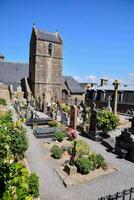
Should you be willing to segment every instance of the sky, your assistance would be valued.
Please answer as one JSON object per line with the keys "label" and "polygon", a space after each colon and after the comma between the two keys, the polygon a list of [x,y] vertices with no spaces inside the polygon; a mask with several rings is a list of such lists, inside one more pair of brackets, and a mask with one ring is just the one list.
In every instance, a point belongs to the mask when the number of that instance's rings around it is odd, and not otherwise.
{"label": "sky", "polygon": [[9,61],[29,62],[29,44],[33,23],[35,23],[36,28],[43,30],[54,32],[58,30],[63,40],[64,45],[63,48],[63,74],[73,76],[77,80],[81,82],[99,82],[99,78],[108,78],[111,84],[117,78],[121,84],[134,84],[134,0],[58,0],[24,0],[20,1],[16,0],[0,0],[0,51],[5,55],[5,59]]}

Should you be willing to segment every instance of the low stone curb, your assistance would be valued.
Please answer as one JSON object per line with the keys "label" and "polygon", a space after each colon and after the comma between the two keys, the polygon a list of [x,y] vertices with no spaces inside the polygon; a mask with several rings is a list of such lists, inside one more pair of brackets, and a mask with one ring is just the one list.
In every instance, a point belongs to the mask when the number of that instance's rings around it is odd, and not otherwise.
{"label": "low stone curb", "polygon": [[108,170],[104,170],[100,168],[90,172],[89,174],[85,175],[84,175],[77,173],[76,175],[72,175],[70,176],[65,172],[63,171],[64,167],[63,166],[59,168],[60,167],[55,167],[54,169],[62,181],[65,187],[67,187],[80,184],[83,183],[85,183],[89,181],[92,181],[97,178],[108,175],[115,173],[117,173],[118,170],[117,169],[112,167],[108,165]]}

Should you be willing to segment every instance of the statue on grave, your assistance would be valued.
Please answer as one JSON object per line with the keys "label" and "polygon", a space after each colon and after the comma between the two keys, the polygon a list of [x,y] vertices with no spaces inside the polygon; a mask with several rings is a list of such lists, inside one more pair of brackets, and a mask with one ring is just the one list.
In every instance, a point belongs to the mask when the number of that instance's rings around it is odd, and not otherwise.
{"label": "statue on grave", "polygon": [[110,112],[112,112],[111,103],[111,96],[109,94],[108,101],[107,110]]}

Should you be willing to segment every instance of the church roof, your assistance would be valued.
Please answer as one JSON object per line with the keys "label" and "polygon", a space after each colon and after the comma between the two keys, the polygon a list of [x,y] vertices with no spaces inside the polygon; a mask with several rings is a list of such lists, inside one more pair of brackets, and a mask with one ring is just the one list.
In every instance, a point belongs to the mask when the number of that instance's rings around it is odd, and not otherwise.
{"label": "church roof", "polygon": [[[107,91],[114,91],[114,86],[112,85],[105,85],[103,86],[97,86],[90,89],[92,90],[93,89]],[[134,91],[134,85],[119,85],[118,91]]]}
{"label": "church roof", "polygon": [[84,92],[84,91],[79,84],[73,77],[69,76],[63,76],[63,80],[67,87],[70,91],[71,94],[83,94]]}
{"label": "church roof", "polygon": [[25,77],[28,77],[29,73],[29,67],[28,67],[29,65],[24,63],[8,62],[0,62],[0,82],[2,82],[6,84],[12,84],[14,87],[15,88],[20,84],[20,80]]}
{"label": "church roof", "polygon": [[46,41],[58,43],[62,44],[62,39],[60,37],[58,32],[49,32],[40,30],[36,28],[34,28],[36,36],[38,37],[36,38],[42,40]]}

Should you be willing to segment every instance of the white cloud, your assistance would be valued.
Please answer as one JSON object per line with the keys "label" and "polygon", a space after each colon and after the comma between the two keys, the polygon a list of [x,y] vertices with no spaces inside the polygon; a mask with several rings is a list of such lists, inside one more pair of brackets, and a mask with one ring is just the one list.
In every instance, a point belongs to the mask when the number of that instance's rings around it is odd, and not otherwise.
{"label": "white cloud", "polygon": [[127,75],[131,78],[134,78],[134,73],[130,73]]}
{"label": "white cloud", "polygon": [[86,76],[85,79],[86,80],[89,82],[95,83],[98,82],[98,78],[94,75],[88,75],[90,76]]}
{"label": "white cloud", "polygon": [[82,78],[78,77],[80,76],[75,76],[73,77],[76,81],[81,82],[82,82]]}

